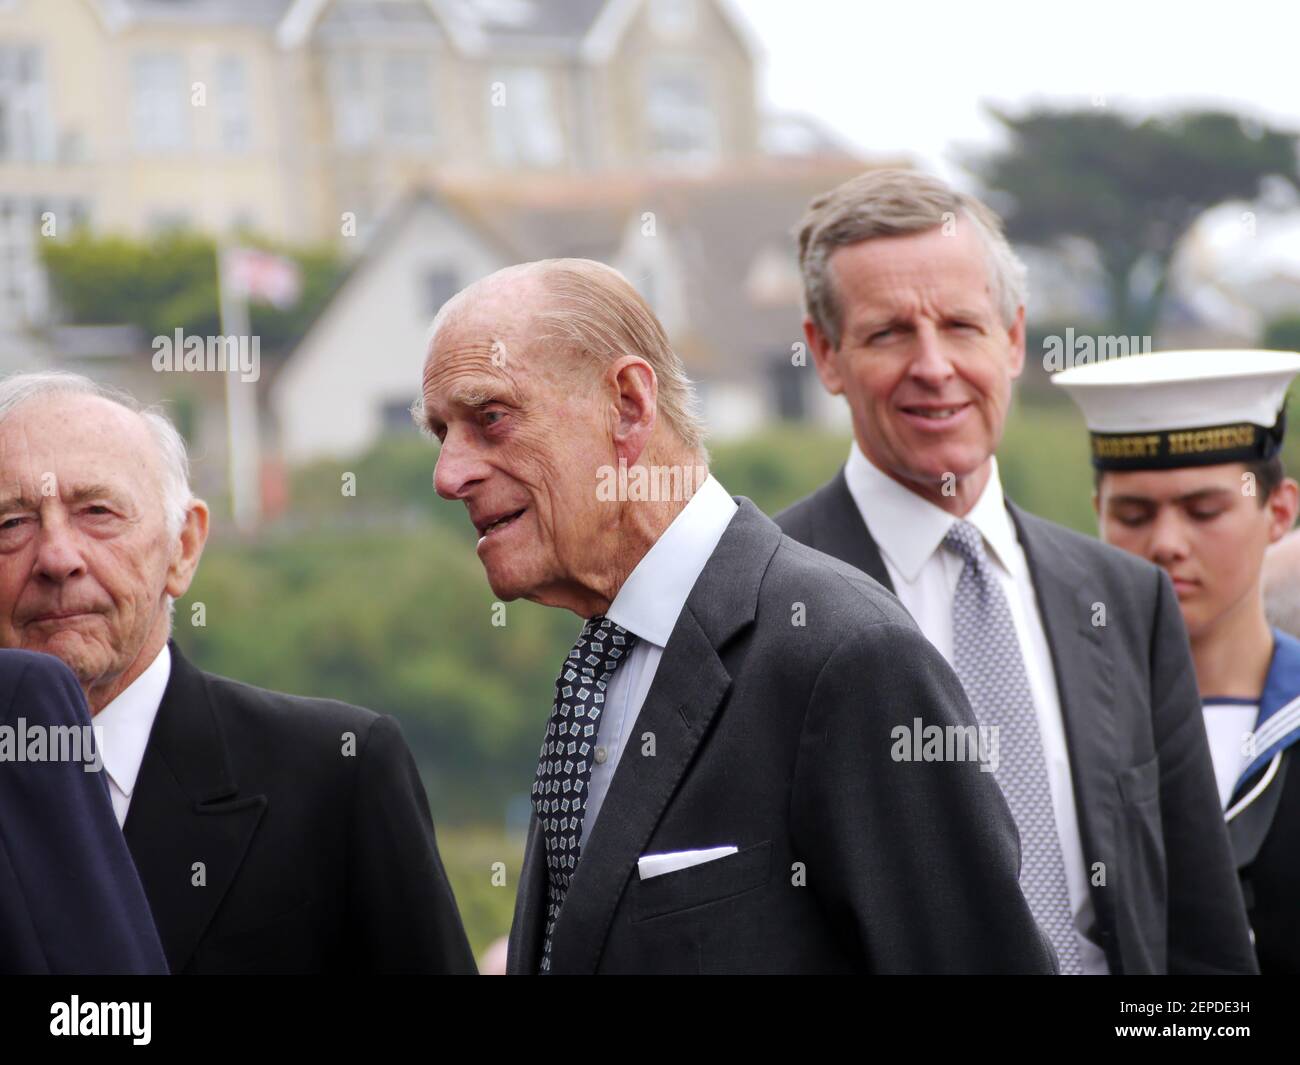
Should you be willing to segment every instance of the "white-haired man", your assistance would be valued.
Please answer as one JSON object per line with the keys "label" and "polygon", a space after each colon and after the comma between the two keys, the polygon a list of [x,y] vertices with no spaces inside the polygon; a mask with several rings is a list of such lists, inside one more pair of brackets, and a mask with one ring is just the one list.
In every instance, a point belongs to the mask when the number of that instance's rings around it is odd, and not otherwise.
{"label": "white-haired man", "polygon": [[962,679],[981,725],[999,730],[999,778],[1021,831],[1023,886],[1037,920],[1053,939],[1064,973],[1248,972],[1256,970],[1243,905],[1218,804],[1187,639],[1172,586],[1156,566],[1025,513],[1005,502],[994,456],[1025,355],[1024,272],[988,207],[917,171],[881,170],[860,175],[812,202],[800,226],[799,249],[805,289],[805,333],[823,386],[848,401],[855,438],[846,467],[829,483],[776,518],[788,535],[867,572],[894,592]]}
{"label": "white-haired man", "polygon": [[73,669],[103,736],[102,752],[113,806],[135,861],[173,973],[472,971],[473,961],[439,858],[425,794],[395,721],[356,707],[264,691],[196,670],[170,640],[171,602],[189,589],[208,533],[208,508],[190,495],[184,442],[161,413],[140,409],[130,397],[71,374],[25,374],[0,381],[0,646],[50,653]]}
{"label": "white-haired man", "polygon": [[507,956],[512,973],[867,972],[1052,972],[1053,963],[1016,883],[1016,833],[1001,795],[972,748],[965,760],[917,762],[901,739],[919,722],[948,736],[975,728],[960,684],[894,600],[859,573],[790,541],[746,499],[732,497],[709,475],[691,385],[648,305],[615,270],[587,260],[552,260],[503,270],[459,293],[437,316],[425,366],[419,418],[441,443],[434,478],[439,495],[464,504],[480,536],[477,551],[495,595],[571,610],[586,623],[559,672],[533,790],[534,809]]}

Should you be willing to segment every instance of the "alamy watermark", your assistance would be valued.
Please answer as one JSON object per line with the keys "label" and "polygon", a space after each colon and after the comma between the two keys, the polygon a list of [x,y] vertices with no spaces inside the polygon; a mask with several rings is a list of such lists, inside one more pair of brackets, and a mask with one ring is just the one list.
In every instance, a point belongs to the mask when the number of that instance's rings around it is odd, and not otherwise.
{"label": "alamy watermark", "polygon": [[1044,338],[1043,366],[1046,371],[1055,372],[1077,366],[1088,365],[1152,351],[1152,336],[1097,335],[1077,335],[1072,327],[1068,327],[1063,335],[1050,335]]}
{"label": "alamy watermark", "polygon": [[152,365],[155,372],[205,372],[238,373],[243,382],[256,382],[260,376],[260,337],[256,335],[186,335],[179,326],[172,336],[160,335],[154,337]]}
{"label": "alamy watermark", "polygon": [[84,772],[99,772],[103,767],[101,751],[103,727],[88,725],[61,725],[51,726],[28,723],[24,717],[19,717],[14,725],[0,725],[0,763],[82,762]]}
{"label": "alamy watermark", "polygon": [[606,464],[598,467],[596,492],[598,501],[625,501],[678,502],[687,501],[709,476],[708,467],[703,465],[628,466],[625,458],[620,458],[618,468]]}
{"label": "alamy watermark", "polygon": [[918,716],[910,725],[897,725],[891,731],[891,758],[896,762],[951,762],[974,761],[979,763],[980,771],[996,773],[1000,764],[999,751],[999,727],[995,725],[925,725]]}

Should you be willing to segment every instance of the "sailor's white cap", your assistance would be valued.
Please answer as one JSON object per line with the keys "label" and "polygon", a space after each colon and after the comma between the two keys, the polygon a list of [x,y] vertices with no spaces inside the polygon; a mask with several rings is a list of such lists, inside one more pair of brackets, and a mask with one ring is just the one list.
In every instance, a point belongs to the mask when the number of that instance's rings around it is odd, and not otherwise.
{"label": "sailor's white cap", "polygon": [[1163,469],[1272,458],[1280,448],[1285,425],[1284,408],[1288,385],[1300,370],[1300,353],[1265,350],[1194,350],[1157,352],[1105,360],[1064,370],[1052,376],[1053,384],[1064,389],[1080,407],[1092,437],[1092,463],[1099,469]]}

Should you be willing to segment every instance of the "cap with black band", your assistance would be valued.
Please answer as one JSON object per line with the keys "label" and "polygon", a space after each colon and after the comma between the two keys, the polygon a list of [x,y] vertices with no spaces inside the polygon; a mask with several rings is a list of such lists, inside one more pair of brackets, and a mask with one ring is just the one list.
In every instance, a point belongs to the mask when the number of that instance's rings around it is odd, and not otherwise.
{"label": "cap with black band", "polygon": [[1092,465],[1099,470],[1156,470],[1266,460],[1279,453],[1285,430],[1285,401],[1288,385],[1300,370],[1300,353],[1262,350],[1194,350],[1140,354],[1073,367],[1052,375],[1053,384],[1064,389],[1081,409],[1091,436]]}

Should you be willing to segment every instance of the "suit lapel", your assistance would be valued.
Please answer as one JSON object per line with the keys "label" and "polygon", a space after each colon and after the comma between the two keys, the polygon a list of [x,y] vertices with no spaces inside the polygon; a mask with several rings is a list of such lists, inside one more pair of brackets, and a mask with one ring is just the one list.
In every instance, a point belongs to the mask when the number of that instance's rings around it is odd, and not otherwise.
{"label": "suit lapel", "polygon": [[510,975],[534,975],[538,970],[546,910],[547,874],[545,860],[545,840],[535,813],[530,819],[514,913],[508,942],[507,971]]}
{"label": "suit lapel", "polygon": [[[635,721],[598,819],[590,832],[552,938],[552,970],[558,973],[592,973],[597,969],[612,919],[626,884],[732,684],[719,653],[725,644],[755,617],[760,580],[781,538],[780,530],[743,497],[738,510],[694,586],[666,646],[647,697]],[[653,734],[654,754],[643,753],[641,736]]]}
{"label": "suit lapel", "polygon": [[1279,806],[1287,772],[1293,751],[1300,747],[1279,752],[1239,786],[1233,797],[1234,801],[1229,807],[1228,833],[1237,867],[1240,871],[1253,863],[1271,827]]}
{"label": "suit lapel", "polygon": [[[1115,785],[1118,745],[1111,678],[1112,664],[1101,637],[1101,628],[1092,624],[1094,595],[1086,572],[1069,553],[1053,544],[1049,525],[1008,503],[1028,564],[1052,660],[1065,732],[1086,867],[1115,853],[1118,792]],[[1091,884],[1090,889],[1099,927],[1116,927],[1111,893]],[[1107,954],[1112,971],[1119,971],[1119,957]]]}
{"label": "suit lapel", "polygon": [[[264,795],[239,796],[205,676],[184,658],[174,643],[170,643],[171,673],[146,750],[123,830],[146,892],[171,969],[175,973],[184,969],[235,877],[267,803]],[[202,863],[204,886],[197,885],[194,863]]]}
{"label": "suit lapel", "polygon": [[871,534],[849,490],[843,467],[835,477],[813,495],[813,509],[816,516],[811,532],[809,545],[866,573],[890,591],[895,591],[879,548]]}

